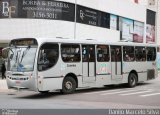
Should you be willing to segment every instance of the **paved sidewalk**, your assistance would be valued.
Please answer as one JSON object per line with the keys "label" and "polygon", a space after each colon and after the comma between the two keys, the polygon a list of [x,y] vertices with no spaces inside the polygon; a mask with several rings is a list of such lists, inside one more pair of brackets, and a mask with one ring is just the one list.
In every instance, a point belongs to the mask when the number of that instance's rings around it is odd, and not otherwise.
{"label": "paved sidewalk", "polygon": [[8,89],[6,81],[6,79],[2,79],[4,80],[0,79],[0,90],[3,90]]}
{"label": "paved sidewalk", "polygon": [[1,92],[8,89],[8,88],[7,84],[6,79],[2,79],[1,72],[0,73],[0,92]]}
{"label": "paved sidewalk", "polygon": [[11,94],[15,92],[16,91],[12,89],[8,89],[7,83],[5,78],[4,80],[3,78],[3,81],[0,75],[0,93],[10,93]]}

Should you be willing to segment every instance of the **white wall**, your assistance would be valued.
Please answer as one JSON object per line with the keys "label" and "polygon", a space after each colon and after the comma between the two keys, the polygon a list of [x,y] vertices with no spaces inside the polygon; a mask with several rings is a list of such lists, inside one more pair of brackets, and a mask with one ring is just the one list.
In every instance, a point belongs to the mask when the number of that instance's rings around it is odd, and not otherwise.
{"label": "white wall", "polygon": [[87,25],[84,26],[84,24],[76,24],[77,29],[76,30],[76,39],[95,39],[99,41],[105,41],[112,42],[119,41],[120,39],[120,32],[115,30],[106,29],[105,27],[105,29],[100,27],[91,26]]}
{"label": "white wall", "polygon": [[1,19],[0,22],[0,40],[3,41],[7,41],[14,38],[32,37],[51,37],[49,38],[57,37],[74,38],[74,23],[72,22],[64,21],[52,20],[34,19]]}
{"label": "white wall", "polygon": [[[148,4],[148,0],[138,0],[138,4],[145,6],[149,5]],[[135,0],[127,0],[133,3],[135,3]]]}
{"label": "white wall", "polygon": [[139,0],[139,4],[146,6],[148,5],[148,0]]}

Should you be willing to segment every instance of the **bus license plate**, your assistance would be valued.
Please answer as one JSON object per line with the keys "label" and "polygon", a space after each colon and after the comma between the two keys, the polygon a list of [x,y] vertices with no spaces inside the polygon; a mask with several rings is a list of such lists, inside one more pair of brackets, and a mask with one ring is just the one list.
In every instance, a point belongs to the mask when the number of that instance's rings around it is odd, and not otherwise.
{"label": "bus license plate", "polygon": [[16,81],[16,84],[19,85],[21,84],[21,81]]}

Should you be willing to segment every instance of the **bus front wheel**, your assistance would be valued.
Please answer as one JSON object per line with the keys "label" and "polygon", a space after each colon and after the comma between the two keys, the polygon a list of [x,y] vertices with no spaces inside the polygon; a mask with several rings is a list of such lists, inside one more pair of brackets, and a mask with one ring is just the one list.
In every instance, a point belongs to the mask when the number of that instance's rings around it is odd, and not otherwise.
{"label": "bus front wheel", "polygon": [[62,93],[66,94],[70,94],[74,92],[76,89],[76,82],[74,78],[70,77],[66,77],[66,79],[65,77],[62,85]]}
{"label": "bus front wheel", "polygon": [[128,79],[128,86],[131,88],[136,86],[137,84],[137,80],[138,82],[137,77],[138,76],[134,73],[130,73]]}

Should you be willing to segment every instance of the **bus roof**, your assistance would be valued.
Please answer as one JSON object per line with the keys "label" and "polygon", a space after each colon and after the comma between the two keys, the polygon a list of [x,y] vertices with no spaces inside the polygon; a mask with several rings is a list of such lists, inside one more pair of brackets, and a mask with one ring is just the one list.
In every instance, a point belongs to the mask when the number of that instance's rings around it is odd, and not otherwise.
{"label": "bus roof", "polygon": [[[81,40],[76,39],[62,38],[33,38],[33,39],[37,40],[38,44],[41,44],[49,42],[64,43],[72,43],[70,44],[75,43],[79,44],[77,43],[86,44],[101,44],[112,45],[116,45],[131,46],[154,46],[154,47],[159,45],[155,44],[147,43],[143,43],[127,42],[123,41],[113,42],[104,41],[103,39],[103,41],[91,39]],[[14,39],[11,40],[29,39],[31,38],[29,38],[18,38]]]}

